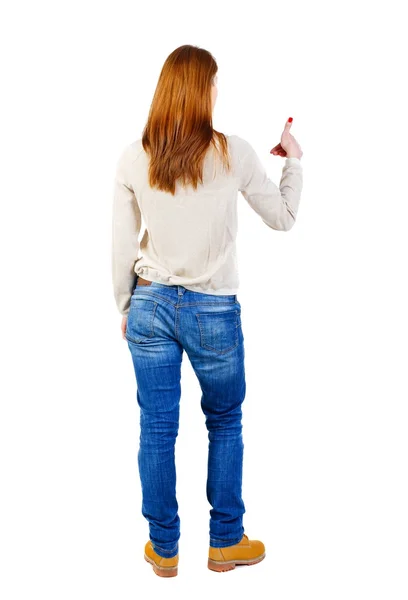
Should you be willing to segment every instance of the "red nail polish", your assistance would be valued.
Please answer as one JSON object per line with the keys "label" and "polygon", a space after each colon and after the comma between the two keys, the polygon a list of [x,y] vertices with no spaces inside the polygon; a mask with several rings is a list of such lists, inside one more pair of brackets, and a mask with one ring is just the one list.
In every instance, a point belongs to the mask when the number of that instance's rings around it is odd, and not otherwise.
{"label": "red nail polish", "polygon": [[291,116],[288,120],[288,122],[292,122],[293,120],[293,119]]}

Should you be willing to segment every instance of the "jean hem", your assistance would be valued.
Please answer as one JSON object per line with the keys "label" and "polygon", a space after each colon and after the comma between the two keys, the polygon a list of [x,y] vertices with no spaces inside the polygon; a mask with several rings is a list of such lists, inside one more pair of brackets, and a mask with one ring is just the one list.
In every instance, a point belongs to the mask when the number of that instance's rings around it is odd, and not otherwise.
{"label": "jean hem", "polygon": [[227,540],[223,540],[217,539],[210,537],[210,546],[216,548],[220,548],[232,546],[237,544],[242,540],[243,536],[243,533],[240,537],[232,539]]}
{"label": "jean hem", "polygon": [[178,543],[170,549],[171,550],[162,548],[156,544],[151,540],[150,540],[154,551],[160,556],[164,558],[171,558],[177,555],[178,553]]}

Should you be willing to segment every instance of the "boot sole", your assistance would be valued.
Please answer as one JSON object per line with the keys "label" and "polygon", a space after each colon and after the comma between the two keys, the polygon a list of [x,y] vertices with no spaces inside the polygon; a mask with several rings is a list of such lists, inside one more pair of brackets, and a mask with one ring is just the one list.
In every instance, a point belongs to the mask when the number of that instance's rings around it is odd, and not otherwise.
{"label": "boot sole", "polygon": [[163,577],[172,577],[177,575],[178,573],[178,567],[161,567],[159,566],[151,559],[145,554],[144,557],[147,562],[151,564],[156,575]]}
{"label": "boot sole", "polygon": [[260,556],[253,559],[247,560],[242,560],[220,561],[215,561],[209,558],[208,561],[208,568],[213,571],[219,572],[223,572],[233,570],[238,565],[246,565],[248,566],[256,564],[262,561],[266,557],[266,552]]}

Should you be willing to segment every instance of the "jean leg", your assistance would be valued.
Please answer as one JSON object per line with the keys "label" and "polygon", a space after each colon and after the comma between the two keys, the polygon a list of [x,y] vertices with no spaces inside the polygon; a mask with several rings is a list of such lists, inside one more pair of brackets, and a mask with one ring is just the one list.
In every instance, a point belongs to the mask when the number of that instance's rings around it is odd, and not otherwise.
{"label": "jean leg", "polygon": [[241,403],[238,399],[220,413],[215,410],[208,395],[203,394],[201,405],[206,417],[206,423],[209,435],[207,490],[207,497],[212,508],[210,512],[210,545],[214,547],[223,547],[236,544],[240,541],[244,533],[243,518],[245,508],[242,496],[243,456],[242,418]]}
{"label": "jean leg", "polygon": [[[234,345],[234,333],[227,328],[236,325],[230,314],[224,323],[217,321],[212,324],[208,306],[200,310],[206,312],[204,348],[202,333],[197,325],[195,313],[199,312],[199,307],[193,307],[190,317],[186,314],[183,322],[184,328],[184,345],[202,390],[201,405],[206,421],[209,442],[208,453],[207,498],[211,506],[209,527],[210,531],[210,545],[214,547],[222,547],[234,545],[241,540],[244,532],[243,521],[245,507],[242,495],[243,462],[242,407],[246,392],[244,361],[244,341],[240,323],[238,329],[238,345],[222,353],[218,353],[210,348],[212,342],[216,348],[217,342]],[[226,306],[225,310],[231,311],[231,306]]]}
{"label": "jean leg", "polygon": [[[165,316],[159,305],[154,313],[149,310],[153,305],[151,300],[138,298],[134,312],[128,320],[127,339],[133,362],[137,384],[137,401],[140,408],[140,441],[138,455],[138,463],[142,492],[142,513],[149,523],[149,534],[154,550],[161,556],[169,558],[178,554],[178,541],[180,537],[180,522],[176,492],[175,445],[179,427],[179,410],[181,391],[181,366],[183,349],[179,343],[166,334],[163,320]],[[149,316],[155,314],[153,322]]]}

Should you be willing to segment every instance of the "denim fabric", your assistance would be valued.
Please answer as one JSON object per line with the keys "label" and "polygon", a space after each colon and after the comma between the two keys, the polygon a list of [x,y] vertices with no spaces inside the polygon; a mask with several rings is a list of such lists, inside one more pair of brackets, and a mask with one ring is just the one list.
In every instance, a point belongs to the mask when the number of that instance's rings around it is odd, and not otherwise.
{"label": "denim fabric", "polygon": [[154,549],[160,556],[171,557],[177,554],[180,535],[180,520],[176,495],[175,443],[178,434],[181,387],[181,366],[184,349],[197,376],[201,390],[201,407],[205,416],[209,442],[208,451],[207,498],[211,506],[209,524],[209,540],[212,547],[230,546],[239,542],[244,534],[243,519],[245,508],[242,495],[243,452],[242,421],[241,407],[246,391],[244,360],[244,340],[241,321],[241,306],[235,294],[218,296],[191,291],[180,285],[167,285],[154,282],[150,285],[138,285],[136,279],[127,320],[126,337],[133,361],[137,387],[137,401],[140,408],[140,438],[138,461],[142,493],[142,513],[149,523],[149,535]]}

